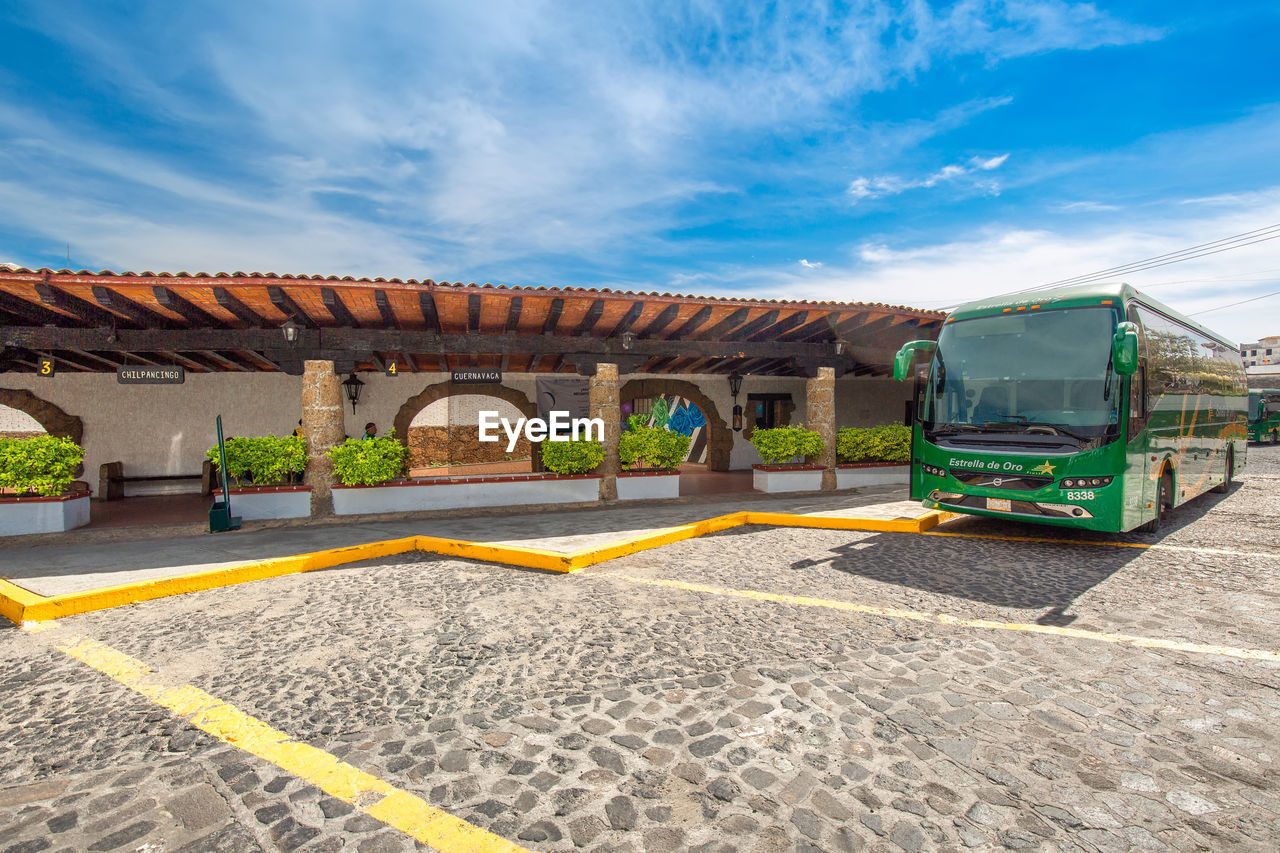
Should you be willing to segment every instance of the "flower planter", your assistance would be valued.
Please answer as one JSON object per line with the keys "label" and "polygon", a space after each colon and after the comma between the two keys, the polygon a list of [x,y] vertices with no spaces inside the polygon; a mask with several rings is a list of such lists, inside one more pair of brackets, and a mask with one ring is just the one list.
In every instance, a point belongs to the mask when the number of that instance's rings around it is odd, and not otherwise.
{"label": "flower planter", "polygon": [[772,493],[777,492],[814,491],[821,490],[823,466],[805,465],[769,465],[759,464],[753,466],[753,487],[759,491]]}
{"label": "flower planter", "polygon": [[0,496],[0,536],[62,532],[87,525],[90,520],[90,496],[88,492],[52,497],[30,496]]}
{"label": "flower planter", "polygon": [[910,483],[911,467],[909,463],[884,462],[873,462],[871,463],[845,463],[837,465],[837,488],[841,489],[875,485],[905,485]]}
{"label": "flower planter", "polygon": [[499,477],[398,481],[372,486],[354,486],[334,485],[332,493],[335,514],[344,515],[433,510],[474,507],[538,505],[542,504],[596,502],[599,497],[600,475],[561,476],[550,474]]}
{"label": "flower planter", "polygon": [[[311,513],[311,487],[300,485],[231,488],[231,507],[233,514],[245,520],[260,520],[310,517]],[[222,489],[216,489],[213,494],[220,497],[222,493]]]}
{"label": "flower planter", "polygon": [[618,473],[617,490],[619,500],[661,499],[679,497],[679,471],[623,471]]}

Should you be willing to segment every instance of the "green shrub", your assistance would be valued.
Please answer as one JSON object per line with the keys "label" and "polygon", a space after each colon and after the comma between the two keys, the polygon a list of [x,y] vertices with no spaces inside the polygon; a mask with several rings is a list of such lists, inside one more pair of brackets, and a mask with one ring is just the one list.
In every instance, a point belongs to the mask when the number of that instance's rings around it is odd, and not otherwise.
{"label": "green shrub", "polygon": [[328,457],[333,461],[335,476],[344,485],[375,485],[402,477],[409,450],[392,435],[371,439],[350,439],[328,451]]}
{"label": "green shrub", "polygon": [[755,429],[749,440],[759,453],[763,461],[768,464],[779,464],[787,462],[796,457],[816,456],[822,452],[825,443],[817,432],[804,429],[802,425],[792,425],[768,429]]}
{"label": "green shrub", "polygon": [[35,493],[42,496],[58,496],[63,494],[74,481],[83,461],[84,450],[70,439],[48,435],[41,435],[28,438],[0,438],[0,488],[12,489],[20,493]]}
{"label": "green shrub", "polygon": [[[306,468],[307,456],[305,440],[300,437],[261,436],[257,437],[234,437],[225,441],[227,474],[232,486],[255,485],[271,486],[285,484],[292,474],[301,472]],[[220,465],[218,446],[214,444],[205,455],[216,466]]]}
{"label": "green shrub", "polygon": [[837,432],[837,460],[842,463],[863,462],[908,462],[910,457],[911,429],[906,426],[898,424],[863,428],[843,428]]}
{"label": "green shrub", "polygon": [[668,430],[646,427],[635,427],[621,435],[619,441],[619,453],[621,464],[625,467],[635,466],[671,470],[676,469],[684,459],[692,440],[690,436]]}
{"label": "green shrub", "polygon": [[600,441],[584,440],[558,441],[545,440],[541,442],[541,456],[545,468],[553,473],[563,475],[588,473],[594,470],[603,460],[603,446]]}

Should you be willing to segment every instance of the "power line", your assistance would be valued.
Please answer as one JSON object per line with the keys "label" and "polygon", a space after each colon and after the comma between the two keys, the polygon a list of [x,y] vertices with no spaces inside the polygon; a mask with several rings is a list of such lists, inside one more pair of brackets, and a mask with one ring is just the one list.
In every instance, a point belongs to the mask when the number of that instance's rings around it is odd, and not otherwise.
{"label": "power line", "polygon": [[[1280,223],[1246,232],[1106,269],[1021,290],[998,294],[1000,296],[1077,284],[1091,283],[1116,276],[1166,266],[1280,238]],[[937,310],[945,310],[956,307],[959,303],[945,306]]]}
{"label": "power line", "polygon": [[1187,316],[1196,316],[1202,314],[1233,307],[1256,301],[1273,296],[1280,295],[1280,291],[1276,291],[1268,294],[1225,305],[1188,314]]}

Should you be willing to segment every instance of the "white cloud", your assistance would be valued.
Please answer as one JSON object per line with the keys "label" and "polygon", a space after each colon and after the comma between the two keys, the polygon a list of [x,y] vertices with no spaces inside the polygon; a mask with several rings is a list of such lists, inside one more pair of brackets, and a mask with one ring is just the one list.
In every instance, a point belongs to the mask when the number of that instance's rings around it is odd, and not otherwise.
{"label": "white cloud", "polygon": [[[1070,230],[1030,229],[1014,226],[988,226],[947,242],[895,248],[884,241],[851,246],[846,264],[829,263],[820,274],[799,273],[792,267],[761,269],[737,268],[723,272],[719,292],[752,292],[764,298],[884,302],[936,309],[1005,292],[1013,292],[1138,261],[1280,222],[1280,186],[1236,197],[1233,206],[1218,205],[1198,216],[1182,217],[1177,205],[1153,205],[1139,216],[1131,208],[1113,220],[1092,222],[1085,228]],[[1116,276],[1184,313],[1197,313],[1280,289],[1280,241],[1275,239],[1181,263]],[[1197,319],[1236,341],[1249,341],[1280,332],[1280,297],[1272,297],[1245,305],[1205,314]]]}
{"label": "white cloud", "polygon": [[[922,178],[911,180],[892,175],[877,176],[873,178],[861,177],[854,179],[847,188],[846,195],[855,203],[867,199],[874,199],[899,194],[915,189],[936,187],[974,176],[978,172],[988,172],[1001,167],[1010,156],[1005,154],[988,158],[973,157],[966,165],[950,164]],[[982,179],[966,181],[970,188],[977,188],[992,194],[998,194],[999,186],[993,181]]]}
{"label": "white cloud", "polygon": [[821,269],[824,265],[822,262],[811,262],[806,259],[800,259],[798,263],[802,266],[808,269]]}

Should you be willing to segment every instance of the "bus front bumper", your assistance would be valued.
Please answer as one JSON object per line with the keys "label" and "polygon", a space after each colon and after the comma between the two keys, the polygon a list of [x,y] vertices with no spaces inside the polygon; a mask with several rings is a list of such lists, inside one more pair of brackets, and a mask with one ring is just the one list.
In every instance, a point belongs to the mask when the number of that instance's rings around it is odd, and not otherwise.
{"label": "bus front bumper", "polygon": [[970,495],[934,489],[926,499],[943,509],[955,509],[961,511],[977,511],[993,516],[1010,516],[1033,519],[1048,520],[1054,519],[1071,520],[1093,519],[1093,515],[1089,510],[1076,504],[1013,499],[994,498],[976,495]]}

